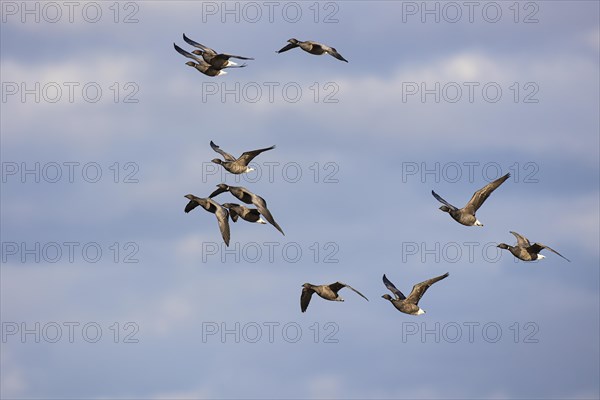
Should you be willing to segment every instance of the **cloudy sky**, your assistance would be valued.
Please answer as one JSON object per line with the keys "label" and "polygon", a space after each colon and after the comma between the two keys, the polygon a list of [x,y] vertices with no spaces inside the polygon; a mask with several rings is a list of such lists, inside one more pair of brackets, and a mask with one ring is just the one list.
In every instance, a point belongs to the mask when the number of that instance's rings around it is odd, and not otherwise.
{"label": "cloudy sky", "polygon": [[[2,332],[0,370],[1,398],[596,398],[600,395],[599,154],[599,3],[591,1],[473,2],[189,2],[25,2],[1,1],[1,302]],[[266,199],[285,236],[269,225],[232,222],[230,248],[223,245],[214,216],[199,208],[185,215],[186,193],[206,198],[220,182],[246,187]],[[173,42],[190,51],[181,34],[217,50],[255,58],[215,79],[196,72],[173,48]],[[485,227],[463,227],[439,210],[432,189],[457,206],[465,204],[475,190],[509,171],[511,175],[476,214]],[[419,304],[428,313],[417,317],[399,313],[380,296],[387,292],[380,277],[385,273],[406,295],[415,283],[449,271],[450,277],[431,288]],[[240,178],[224,173],[212,162],[211,140],[236,156],[249,149],[278,146],[255,159],[255,171]],[[345,302],[328,302],[315,296],[304,315],[298,306],[302,283],[329,284],[340,279],[368,296],[368,302],[346,289],[340,292]],[[499,242],[514,243],[513,230],[557,250],[572,262],[545,250],[542,262],[524,263],[495,247]],[[349,62],[296,50],[275,54],[289,38],[318,41],[335,47]],[[237,201],[225,192],[217,201]]]}

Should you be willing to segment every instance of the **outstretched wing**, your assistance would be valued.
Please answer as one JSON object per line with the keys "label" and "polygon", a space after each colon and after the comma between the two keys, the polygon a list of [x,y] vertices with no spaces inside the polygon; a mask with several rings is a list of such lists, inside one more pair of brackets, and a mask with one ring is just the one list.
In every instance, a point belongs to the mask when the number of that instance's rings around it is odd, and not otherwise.
{"label": "outstretched wing", "polygon": [[322,45],[322,48],[329,54],[339,60],[346,62],[348,62],[346,59],[339,54],[335,48]]}
{"label": "outstretched wing", "polygon": [[229,216],[228,210],[220,206],[215,214],[218,222],[222,237],[226,245],[229,246],[230,238],[230,229],[228,220]]}
{"label": "outstretched wing", "polygon": [[219,188],[213,192],[209,195],[209,198],[212,198],[224,192],[229,191],[226,189],[221,187],[217,187]]}
{"label": "outstretched wing", "polygon": [[510,177],[510,173],[507,174],[497,179],[474,193],[472,197],[464,208],[468,212],[474,215],[475,213],[492,193],[496,189],[504,182]]}
{"label": "outstretched wing", "polygon": [[232,208],[229,209],[229,214],[231,219],[234,223],[238,221],[239,216],[236,211]]}
{"label": "outstretched wing", "polygon": [[388,280],[385,274],[383,276],[383,280],[384,284],[388,290],[389,290],[394,294],[397,299],[402,300],[406,299],[402,292],[398,290],[392,282]]}
{"label": "outstretched wing", "polygon": [[432,190],[432,194],[437,200],[451,209],[451,210],[456,211],[458,210],[458,208],[449,203],[436,193]]}
{"label": "outstretched wing", "polygon": [[226,161],[236,161],[236,158],[232,156],[232,155],[220,149],[220,147],[213,143],[215,142],[211,141],[210,144],[211,148],[216,152],[222,155]]}
{"label": "outstretched wing", "polygon": [[517,246],[522,247],[528,247],[531,245],[530,244],[529,240],[525,237],[515,232],[511,231],[508,231],[516,237],[517,241]]}
{"label": "outstretched wing", "polygon": [[278,51],[275,52],[280,53],[281,53],[297,47],[300,47],[296,44],[292,43],[288,43],[288,44]]}
{"label": "outstretched wing", "polygon": [[238,161],[242,162],[243,164],[247,166],[254,158],[260,154],[265,151],[271,150],[275,148],[275,146],[271,146],[271,147],[250,151],[245,152],[239,157]]}
{"label": "outstretched wing", "polygon": [[216,51],[193,40],[189,38],[184,34],[183,33],[183,38],[185,42],[208,53],[217,54],[217,52]]}
{"label": "outstretched wing", "polygon": [[315,292],[311,289],[303,288],[301,295],[301,312],[305,312],[310,302],[312,295]]}
{"label": "outstretched wing", "polygon": [[331,289],[331,290],[337,293],[339,290],[345,287],[350,289],[355,292],[366,300],[368,301],[368,299],[361,293],[349,285],[346,284],[338,281],[327,286]]}
{"label": "outstretched wing", "polygon": [[558,252],[551,248],[545,245],[538,243],[534,243],[534,244],[530,246],[528,250],[532,251],[537,254],[538,253],[543,249],[547,249],[565,259],[566,260],[570,262],[570,260],[565,257]]}
{"label": "outstretched wing", "polygon": [[230,58],[233,58],[245,60],[254,60],[254,58],[235,55],[224,53],[216,55],[216,58],[227,60]]}
{"label": "outstretched wing", "polygon": [[285,236],[285,234],[281,228],[274,219],[274,218],[268,209],[267,205],[265,200],[259,196],[252,193],[249,193],[252,199],[252,203],[256,206],[259,213],[264,216],[267,221],[277,229]]}
{"label": "outstretched wing", "polygon": [[430,286],[439,281],[449,276],[449,272],[445,274],[414,285],[413,289],[407,299],[407,302],[417,305],[419,301],[424,294]]}
{"label": "outstretched wing", "polygon": [[[198,206],[203,206],[201,207],[205,208],[208,206],[207,201],[206,199],[197,197],[196,196],[192,196],[192,197],[184,209],[185,213],[188,213]],[[186,198],[190,198],[188,197],[186,196]]]}
{"label": "outstretched wing", "polygon": [[264,216],[266,220],[278,230],[285,236],[285,234],[282,229],[274,219],[274,218],[270,212],[266,207],[260,206],[255,204],[259,213]]}
{"label": "outstretched wing", "polygon": [[175,50],[182,55],[195,61],[203,65],[206,64],[204,60],[202,59],[201,59],[193,54],[188,52],[180,47],[174,43],[173,43]]}
{"label": "outstretched wing", "polygon": [[190,200],[186,206],[184,211],[186,212],[184,213],[188,213],[198,206],[199,206],[199,204],[198,202],[194,200]]}

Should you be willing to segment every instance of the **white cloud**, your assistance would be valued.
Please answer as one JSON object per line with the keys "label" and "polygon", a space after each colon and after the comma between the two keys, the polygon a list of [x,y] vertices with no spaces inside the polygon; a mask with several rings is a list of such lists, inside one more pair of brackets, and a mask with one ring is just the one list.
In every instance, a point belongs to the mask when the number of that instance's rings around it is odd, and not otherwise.
{"label": "white cloud", "polygon": [[3,369],[2,378],[0,386],[2,386],[2,398],[17,398],[21,397],[25,393],[27,388],[24,375],[21,371],[11,366],[6,366],[1,369]]}
{"label": "white cloud", "polygon": [[340,377],[331,374],[327,374],[311,378],[307,385],[309,396],[316,399],[330,399],[343,397],[344,390],[343,389],[343,382]]}
{"label": "white cloud", "polygon": [[[62,85],[65,82],[76,82],[82,86],[88,82],[111,83],[118,81],[122,82],[136,77],[138,72],[139,60],[133,60],[125,54],[120,55],[112,53],[108,54],[97,53],[90,57],[80,58],[61,58],[57,61],[37,62],[20,62],[13,58],[7,57],[3,59],[0,66],[3,70],[3,82],[28,82],[26,88],[30,89],[36,81],[43,83],[56,82]],[[65,85],[65,100],[68,100],[68,86]],[[110,96],[104,99],[110,101]]]}
{"label": "white cloud", "polygon": [[181,326],[187,324],[194,313],[198,312],[198,308],[196,304],[192,304],[189,299],[180,294],[171,293],[161,297],[155,307],[152,307],[152,317],[146,319],[144,325],[145,329],[149,329],[149,334],[152,334],[152,330],[160,336],[170,336],[174,332],[181,328]]}
{"label": "white cloud", "polygon": [[3,344],[0,359],[1,370],[0,377],[0,394],[2,398],[18,398],[23,396],[27,391],[28,387],[27,387],[25,375],[19,364],[12,355],[6,344]]}
{"label": "white cloud", "polygon": [[596,51],[597,54],[600,49],[600,28],[596,27],[585,34],[582,38],[583,43],[591,47],[591,49]]}

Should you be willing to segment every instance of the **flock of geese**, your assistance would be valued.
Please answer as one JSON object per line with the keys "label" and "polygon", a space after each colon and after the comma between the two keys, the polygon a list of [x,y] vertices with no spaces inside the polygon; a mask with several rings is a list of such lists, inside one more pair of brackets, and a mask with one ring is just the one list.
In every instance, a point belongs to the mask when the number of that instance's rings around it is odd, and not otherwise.
{"label": "flock of geese", "polygon": [[[238,64],[229,60],[232,58],[246,60],[254,60],[253,58],[240,56],[224,53],[220,53],[189,38],[183,33],[183,40],[187,43],[195,48],[191,53],[183,49],[176,44],[173,44],[176,51],[185,57],[194,60],[185,64],[208,76],[213,77],[226,74],[225,68],[242,68],[247,66],[247,64],[238,65]],[[314,55],[319,55],[328,54],[341,61],[348,62],[335,48],[313,41],[300,41],[294,38],[287,40],[288,44],[275,53],[282,53],[298,47],[307,52]]]}
{"label": "flock of geese", "polygon": [[[248,222],[263,224],[269,223],[284,235],[283,231],[267,207],[267,201],[243,187],[230,186],[222,183],[217,185],[217,189],[206,198],[201,198],[191,194],[185,196],[189,201],[184,210],[187,213],[200,206],[209,212],[215,214],[224,243],[229,247],[230,237],[229,217],[234,223],[240,218]],[[191,53],[174,44],[175,50],[186,57],[195,60],[185,63],[206,75],[212,77],[225,74],[224,68],[244,68],[246,64],[238,65],[229,59],[253,60],[253,58],[221,53],[192,40],[183,34],[184,41],[195,48]],[[447,213],[457,222],[466,226],[484,226],[476,217],[477,211],[495,190],[510,177],[508,173],[476,191],[464,207],[459,208],[451,204],[432,190],[433,197],[443,204],[439,209]],[[382,279],[384,285],[395,297],[385,294],[381,297],[387,300],[400,312],[412,315],[420,315],[426,313],[417,305],[427,289],[435,283],[448,277],[449,272],[414,285],[407,298],[384,274]],[[209,146],[224,158],[213,158],[212,163],[220,165],[227,171],[233,174],[241,174],[253,171],[249,164],[253,159],[263,152],[273,150],[275,146],[244,152],[240,157],[236,158],[211,141]],[[368,301],[367,297],[349,285],[338,281],[331,284],[317,285],[303,283],[300,302],[302,312],[306,311],[314,293],[328,301],[345,301],[338,293],[342,288],[348,288]],[[515,257],[523,261],[533,261],[545,258],[540,252],[546,249],[569,261],[567,258],[548,246],[538,243],[531,244],[527,238],[515,232],[509,231],[517,238],[517,243],[513,246],[501,243],[496,247],[509,251]],[[276,52],[282,53],[297,47],[313,55],[329,54],[339,60],[348,62],[335,48],[312,41],[299,41],[293,38],[288,40],[288,44]],[[218,203],[213,198],[224,192],[228,192],[243,203],[250,204],[257,208],[249,208],[236,203]]]}
{"label": "flock of geese", "polygon": [[[507,174],[488,184],[474,193],[472,197],[464,207],[459,209],[445,200],[432,190],[432,194],[439,202],[443,204],[439,209],[444,212],[448,212],[454,220],[463,225],[470,226],[484,226],[476,217],[475,214],[489,196],[495,190],[510,177],[510,173]],[[545,245],[538,243],[531,245],[528,239],[516,232],[510,231],[517,239],[517,245],[511,246],[501,242],[497,247],[503,249],[507,249],[517,258],[523,261],[532,261],[544,259],[545,255],[539,254],[545,248],[570,262],[567,258],[551,248]]]}
{"label": "flock of geese", "polygon": [[[450,214],[453,219],[464,226],[484,226],[476,217],[476,212],[483,204],[491,194],[495,190],[511,176],[506,174],[475,192],[467,204],[460,209],[445,200],[432,190],[432,194],[442,205],[439,209]],[[412,315],[420,315],[426,313],[417,305],[428,288],[435,283],[449,276],[449,272],[439,276],[435,277],[414,285],[408,297],[398,290],[395,285],[383,274],[383,282],[386,288],[391,291],[394,297],[384,293],[383,298],[390,301],[398,311]],[[545,258],[540,252],[544,249],[551,251],[568,261],[568,259],[553,249],[545,245],[538,243],[531,244],[527,238],[515,232],[509,231],[517,238],[517,243],[514,247],[501,242],[497,247],[508,250],[517,258],[524,261],[533,261]],[[368,300],[365,296],[350,286],[340,282],[336,282],[329,285],[313,285],[309,283],[304,283],[301,298],[301,311],[305,313],[313,293],[315,293],[324,299],[332,301],[344,301],[338,294],[339,290],[346,287]]]}
{"label": "flock of geese", "polygon": [[[231,186],[222,183],[217,185],[217,189],[206,198],[201,198],[191,194],[185,196],[189,201],[184,210],[187,214],[198,206],[202,207],[209,212],[215,214],[224,243],[229,247],[230,237],[229,217],[235,223],[240,217],[245,221],[262,224],[270,223],[272,225],[284,235],[285,235],[282,229],[276,221],[267,207],[267,202],[261,197],[255,194],[243,187]],[[245,152],[237,159],[230,154],[224,151],[211,140],[210,145],[213,150],[223,156],[224,160],[216,158],[211,161],[221,166],[227,171],[234,174],[240,174],[254,171],[248,165],[254,158],[263,152],[274,149],[276,146]],[[244,203],[253,205],[257,208],[249,208],[236,203],[229,203],[219,204],[213,198],[224,192],[228,192]],[[262,219],[263,216],[266,220]]]}

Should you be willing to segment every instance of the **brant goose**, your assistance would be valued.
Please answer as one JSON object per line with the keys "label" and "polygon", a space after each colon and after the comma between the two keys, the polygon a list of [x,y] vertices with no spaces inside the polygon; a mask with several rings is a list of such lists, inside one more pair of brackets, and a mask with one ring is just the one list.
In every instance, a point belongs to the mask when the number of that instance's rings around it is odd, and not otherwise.
{"label": "brant goose", "polygon": [[408,297],[406,297],[395,287],[393,283],[388,280],[384,273],[383,277],[383,281],[386,287],[394,294],[395,298],[393,298],[387,294],[382,295],[382,298],[390,301],[396,309],[404,313],[412,315],[420,315],[426,313],[418,306],[418,302],[430,286],[439,281],[449,276],[449,272],[445,274],[414,285],[412,290]]}
{"label": "brant goose", "polygon": [[263,152],[274,149],[276,146],[245,152],[237,159],[230,154],[222,150],[212,140],[210,143],[211,148],[216,152],[220,154],[224,157],[225,161],[217,158],[211,160],[212,162],[220,165],[229,172],[235,174],[240,174],[250,172],[255,169],[248,167],[248,164],[257,156]]}
{"label": "brant goose", "polygon": [[483,226],[475,216],[476,212],[495,189],[497,188],[510,177],[510,173],[507,174],[490,183],[481,189],[475,192],[470,200],[463,208],[459,209],[446,201],[432,190],[432,195],[440,202],[444,204],[439,209],[450,214],[453,219],[463,225],[470,226]]}
{"label": "brant goose", "polygon": [[349,62],[339,54],[335,48],[312,41],[299,41],[293,38],[288,40],[289,44],[284,47],[278,51],[275,52],[281,53],[297,47],[299,47],[303,50],[311,54],[316,55],[322,55],[326,53],[329,54],[339,60],[346,62]]}
{"label": "brant goose", "polygon": [[368,301],[368,300],[365,296],[355,289],[348,285],[338,281],[334,283],[327,285],[313,285],[309,283],[305,283],[301,286],[303,287],[301,295],[301,311],[305,312],[307,308],[312,297],[313,293],[317,293],[321,298],[332,301],[339,301],[343,302],[344,300],[338,295],[338,291],[343,288],[346,287],[352,290]]}
{"label": "brant goose", "polygon": [[543,249],[547,249],[553,252],[566,260],[570,262],[570,260],[563,256],[561,254],[549,247],[539,243],[530,244],[529,240],[525,237],[515,232],[511,231],[509,232],[517,238],[517,246],[511,246],[504,243],[500,243],[497,247],[503,249],[507,249],[517,258],[524,261],[532,261],[542,259],[546,257],[538,253]]}

